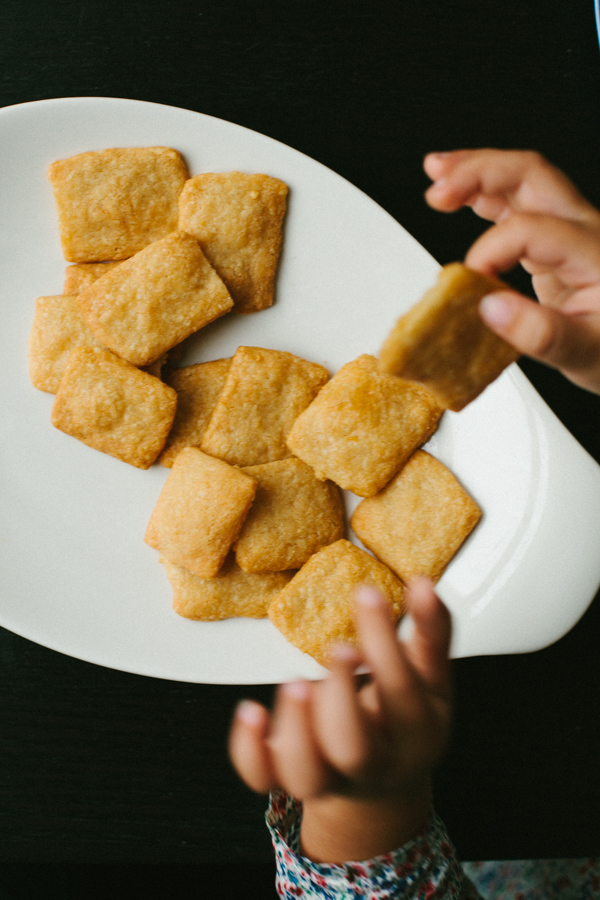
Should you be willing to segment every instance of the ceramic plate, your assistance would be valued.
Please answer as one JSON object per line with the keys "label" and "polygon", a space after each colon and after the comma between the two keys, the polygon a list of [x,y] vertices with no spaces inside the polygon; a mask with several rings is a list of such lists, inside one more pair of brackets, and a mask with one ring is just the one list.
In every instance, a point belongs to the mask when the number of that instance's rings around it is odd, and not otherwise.
{"label": "ceramic plate", "polygon": [[[332,374],[360,353],[375,353],[395,320],[434,281],[439,265],[398,223],[359,190],[317,162],[273,140],[230,123],[193,112],[136,101],[100,98],[67,98],[0,109],[0,308],[5,339],[0,404],[1,453],[0,560],[2,575],[0,625],[38,643],[83,660],[134,673],[184,681],[214,683],[268,683],[323,674],[318,664],[287,643],[268,621],[236,619],[217,623],[197,623],[180,618],[171,610],[171,590],[156,552],[142,542],[146,525],[168,471],[160,465],[144,472],[93,450],[51,427],[52,396],[34,389],[29,382],[26,349],[36,296],[61,293],[64,270],[52,193],[45,174],[49,163],[82,151],[120,146],[169,145],[183,152],[191,172],[237,170],[272,174],[290,185],[290,198],[275,306],[254,316],[227,316],[202,331],[182,364],[229,356],[242,344],[285,350],[327,366]],[[600,582],[600,470],[553,415],[515,365],[462,412],[448,413],[427,448],[451,469],[484,510],[482,522],[445,572],[438,589],[454,616],[453,656],[522,652],[541,648],[562,636],[585,611]],[[346,494],[349,513],[358,499]]]}

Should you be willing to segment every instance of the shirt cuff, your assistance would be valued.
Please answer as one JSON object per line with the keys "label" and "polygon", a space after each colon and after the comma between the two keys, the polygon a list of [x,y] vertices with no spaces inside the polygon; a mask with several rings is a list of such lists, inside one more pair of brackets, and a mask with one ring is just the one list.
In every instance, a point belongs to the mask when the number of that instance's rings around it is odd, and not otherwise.
{"label": "shirt cuff", "polygon": [[298,900],[303,897],[325,900],[357,900],[362,897],[371,900],[422,900],[477,900],[479,895],[463,872],[443,823],[432,809],[426,828],[420,834],[397,850],[366,861],[350,862],[339,865],[316,863],[299,855],[302,808],[301,802],[283,793],[278,792],[271,795],[266,820],[272,839],[276,858],[278,895],[285,900]]}

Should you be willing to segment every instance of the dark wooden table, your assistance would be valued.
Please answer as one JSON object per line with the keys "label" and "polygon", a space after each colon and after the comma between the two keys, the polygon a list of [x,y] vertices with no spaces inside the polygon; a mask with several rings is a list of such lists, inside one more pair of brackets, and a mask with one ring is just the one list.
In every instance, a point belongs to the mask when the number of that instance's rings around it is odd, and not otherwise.
{"label": "dark wooden table", "polygon": [[[448,218],[430,211],[421,198],[427,182],[420,165],[426,151],[468,146],[537,148],[570,174],[591,200],[600,206],[600,59],[591,0],[421,0],[417,3],[292,0],[255,4],[237,0],[176,0],[172,4],[89,0],[0,0],[0,106],[54,97],[85,95],[126,97],[185,107],[241,124],[299,149],[345,176],[392,214],[442,263],[461,258],[483,226],[468,211]],[[226,735],[233,705],[244,695],[269,703],[272,687],[219,687],[168,682],[112,671],[63,656],[0,631],[0,870],[9,897],[25,864],[52,864],[55,877],[67,878],[63,864],[95,864],[95,874],[113,872],[137,885],[151,863],[153,884],[182,877],[206,887],[212,874],[225,880],[221,896],[244,896],[226,879],[271,878],[271,850],[263,820],[264,802],[240,785],[225,756]],[[436,801],[463,859],[599,855],[600,607],[596,601],[573,631],[555,646],[532,655],[459,660],[455,665],[457,714],[451,749],[437,776]],[[600,461],[600,399],[580,391],[547,369],[525,361],[524,370],[553,409],[588,451]],[[518,272],[514,284],[528,286]]]}

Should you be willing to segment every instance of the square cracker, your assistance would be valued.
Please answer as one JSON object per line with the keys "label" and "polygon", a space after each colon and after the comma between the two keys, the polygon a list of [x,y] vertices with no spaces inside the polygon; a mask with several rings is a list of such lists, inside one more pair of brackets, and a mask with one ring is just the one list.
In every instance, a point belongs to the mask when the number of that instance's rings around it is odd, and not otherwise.
{"label": "square cracker", "polygon": [[341,487],[363,497],[373,496],[393,477],[417,447],[421,446],[435,430],[442,411],[430,392],[420,385],[381,373],[375,357],[364,355],[342,367],[295,422],[287,439],[288,446],[294,454],[313,467],[318,477],[331,479]]}
{"label": "square cracker", "polygon": [[231,363],[231,359],[220,359],[171,370],[164,377],[165,382],[175,389],[178,395],[178,406],[174,423],[159,461],[164,466],[170,468],[179,452],[186,446],[199,446],[226,379]]}
{"label": "square cracker", "polygon": [[52,423],[60,430],[78,439],[89,446],[143,469],[147,469],[155,460],[162,449],[175,414],[177,398],[176,392],[156,378],[138,369],[102,348],[79,347],[72,352],[52,407]]}
{"label": "square cracker", "polygon": [[186,164],[178,151],[165,147],[129,147],[86,152],[52,163],[47,171],[56,202],[62,247],[66,259],[76,263],[126,259],[148,245],[177,229],[179,195],[188,176]]}
{"label": "square cracker", "polygon": [[233,554],[229,554],[218,574],[212,578],[200,578],[186,569],[161,558],[173,590],[173,608],[179,615],[190,619],[212,621],[236,617],[265,618],[271,601],[283,589],[293,576],[294,572],[285,572],[258,574],[247,574],[237,566]]}
{"label": "square cracker", "polygon": [[197,241],[183,232],[175,232],[147,247],[106,274],[77,296],[83,317],[102,343],[118,355],[137,366],[150,365],[165,352],[193,333],[231,309],[233,302],[225,286],[205,257]]}
{"label": "square cracker", "polygon": [[519,357],[520,353],[486,327],[479,314],[478,305],[482,297],[494,291],[505,290],[509,287],[498,279],[473,271],[456,262],[443,267],[436,283],[398,322],[382,346],[379,358],[381,371],[418,382],[430,389],[442,407],[458,412],[479,395],[505,368]]}
{"label": "square cracker", "polygon": [[437,581],[452,558],[471,532],[481,517],[481,509],[444,465],[425,451],[418,450],[391,483],[378,496],[361,501],[352,516],[351,525],[358,538],[405,582],[422,574]]}
{"label": "square cracker", "polygon": [[233,543],[237,537],[255,495],[256,481],[226,463],[208,456],[196,448],[186,447],[179,453],[167,478],[150,519],[144,540],[171,562],[187,569],[200,578],[212,578],[217,575]]}
{"label": "square cracker", "polygon": [[295,457],[243,469],[258,483],[256,496],[236,544],[235,551],[237,564],[246,572],[272,572],[300,568],[312,555],[323,547],[344,537],[344,513],[339,489],[330,481],[324,482],[316,478],[311,467]]}
{"label": "square cracker", "polygon": [[322,665],[327,666],[331,644],[341,641],[357,645],[358,641],[354,618],[355,590],[359,585],[366,584],[378,587],[389,599],[396,619],[403,611],[405,588],[388,568],[365,551],[346,540],[342,539],[326,547],[311,557],[271,604],[268,614],[274,625],[281,631],[288,641],[317,660]]}
{"label": "square cracker", "polygon": [[324,367],[295,356],[288,352],[252,347],[239,347],[235,354],[224,386],[202,441],[201,448],[204,452],[239,466],[257,465],[292,456],[286,444],[286,438],[296,418],[309,405],[329,376]]}
{"label": "square cracker", "polygon": [[40,297],[36,299],[34,320],[29,336],[29,371],[32,384],[40,390],[56,394],[72,351],[77,347],[101,347],[101,343],[83,320],[75,297],[66,295]]}
{"label": "square cracker", "polygon": [[180,202],[179,228],[195,236],[199,241],[207,257],[227,286],[235,302],[235,312],[249,313],[271,306],[273,301],[275,278],[282,241],[282,228],[288,189],[284,182],[265,174],[244,174],[240,172],[208,173],[195,176],[187,181],[181,193]]}
{"label": "square cracker", "polygon": [[71,265],[66,267],[63,289],[63,294],[74,295],[78,294],[88,287],[120,263],[117,262],[105,262],[103,263],[84,263]]}

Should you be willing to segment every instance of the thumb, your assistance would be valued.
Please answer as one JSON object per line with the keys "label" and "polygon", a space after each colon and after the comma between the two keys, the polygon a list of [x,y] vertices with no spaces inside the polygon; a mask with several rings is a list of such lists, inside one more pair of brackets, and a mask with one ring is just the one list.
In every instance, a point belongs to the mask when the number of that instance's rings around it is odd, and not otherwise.
{"label": "thumb", "polygon": [[490,293],[480,301],[480,315],[488,327],[522,353],[561,370],[576,383],[591,390],[600,390],[600,322],[591,315],[567,315],[557,310],[543,305],[515,292]]}

